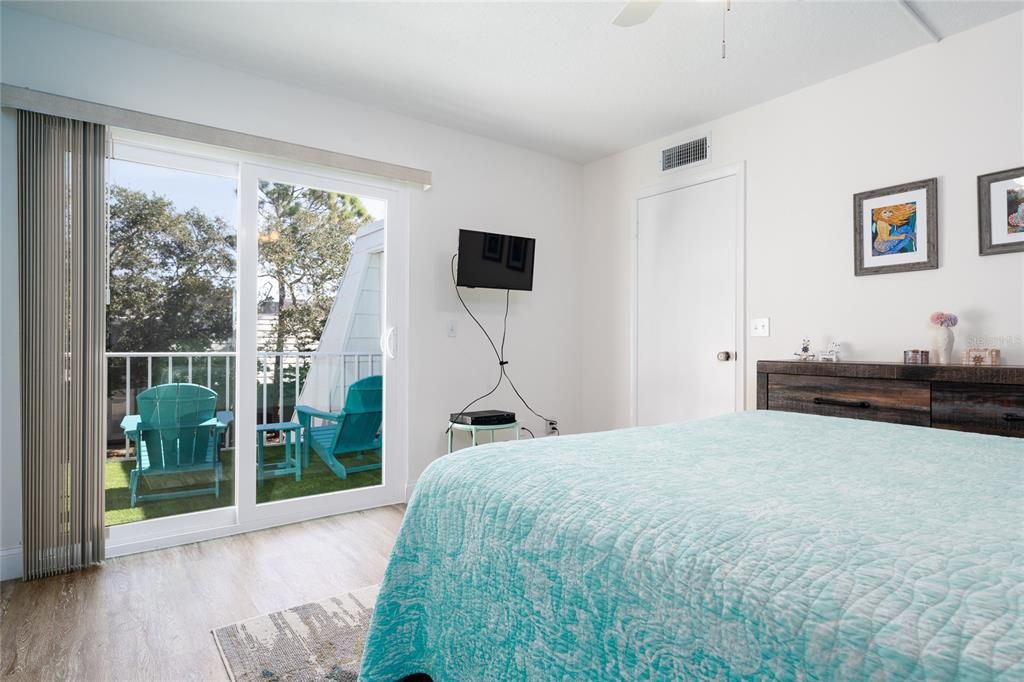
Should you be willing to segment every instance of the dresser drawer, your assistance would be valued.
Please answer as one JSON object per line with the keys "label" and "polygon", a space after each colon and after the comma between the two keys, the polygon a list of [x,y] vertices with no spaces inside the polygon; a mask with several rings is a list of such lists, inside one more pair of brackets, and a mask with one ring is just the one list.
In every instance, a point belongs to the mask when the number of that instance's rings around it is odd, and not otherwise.
{"label": "dresser drawer", "polygon": [[931,425],[931,392],[929,382],[783,374],[769,374],[767,389],[767,409],[925,426]]}
{"label": "dresser drawer", "polygon": [[1024,386],[1014,385],[954,383],[944,383],[934,382],[932,386],[932,425],[941,428],[1001,435],[1024,437]]}

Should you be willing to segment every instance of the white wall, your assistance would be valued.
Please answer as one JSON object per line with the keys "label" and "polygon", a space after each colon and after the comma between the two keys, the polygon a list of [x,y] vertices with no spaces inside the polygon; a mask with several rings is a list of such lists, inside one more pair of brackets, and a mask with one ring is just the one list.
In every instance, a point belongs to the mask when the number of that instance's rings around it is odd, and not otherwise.
{"label": "white wall", "polygon": [[[510,372],[533,405],[559,419],[567,433],[579,425],[578,296],[582,178],[581,167],[551,157],[275,82],[5,8],[2,12],[2,80],[10,84],[430,170],[435,181],[431,191],[411,193],[411,327],[399,343],[410,356],[410,481],[445,449],[444,429],[448,414],[491,387],[498,368],[487,343],[458,306],[449,275],[449,259],[457,246],[457,230],[464,226],[538,237],[534,293],[513,294],[507,350]],[[5,173],[2,217],[3,299],[3,522],[0,528],[0,548],[16,547],[21,541],[16,409],[18,400],[7,371],[17,372],[14,328],[17,318],[11,249],[17,229],[10,179]],[[504,293],[475,290],[466,297],[487,326],[500,332]],[[510,391],[504,390],[479,405],[525,412]],[[3,126],[4,171],[13,167],[13,127]],[[458,337],[447,337],[448,319],[458,320]],[[524,422],[538,431],[542,422],[528,417]]]}
{"label": "white wall", "polygon": [[[788,358],[807,334],[819,349],[832,339],[842,340],[847,359],[900,360],[904,349],[930,346],[927,317],[934,309],[959,313],[957,353],[968,336],[991,337],[1008,362],[1024,365],[1024,253],[978,257],[975,176],[1024,164],[1024,14],[1018,14],[686,131],[629,150],[584,167],[584,263],[582,290],[583,366],[581,400],[585,431],[624,426],[629,420],[629,296],[630,202],[631,193],[660,183],[660,149],[711,130],[714,167],[747,161],[747,317],[772,317],[771,338],[748,338],[746,406],[753,408],[756,360]],[[853,193],[936,176],[939,180],[940,269],[936,270],[855,278],[853,274],[852,201]]]}

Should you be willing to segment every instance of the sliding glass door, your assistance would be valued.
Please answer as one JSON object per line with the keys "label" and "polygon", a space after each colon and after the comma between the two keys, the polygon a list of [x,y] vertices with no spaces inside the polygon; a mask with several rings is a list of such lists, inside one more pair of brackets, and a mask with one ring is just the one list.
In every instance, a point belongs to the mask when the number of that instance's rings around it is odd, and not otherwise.
{"label": "sliding glass door", "polygon": [[345,193],[336,184],[315,178],[303,178],[304,185],[276,180],[279,172],[267,171],[275,178],[261,177],[257,182],[257,297],[256,308],[257,504],[381,485],[383,468],[382,443],[384,356],[381,346],[384,319],[383,272],[387,218],[387,201]]}
{"label": "sliding glass door", "polygon": [[[358,182],[333,172],[125,132],[115,137],[110,186],[111,302],[109,310],[107,520],[110,529],[109,556],[405,500],[405,365],[398,345],[407,314],[408,212],[404,190],[384,184]],[[161,423],[147,412],[147,397],[159,397]]]}
{"label": "sliding glass door", "polygon": [[240,363],[251,368],[252,390],[241,391],[238,410],[252,425],[239,421],[238,448],[249,453],[244,459],[253,463],[239,478],[241,508],[256,519],[297,518],[336,509],[373,506],[404,498],[404,471],[392,452],[400,449],[404,417],[394,419],[393,406],[404,412],[400,373],[391,376],[398,357],[394,321],[403,304],[404,278],[395,277],[392,251],[400,241],[394,234],[401,210],[398,192],[329,176],[281,167],[245,164],[241,176],[241,216],[245,238],[241,242]]}
{"label": "sliding glass door", "polygon": [[236,371],[237,197],[238,165],[116,143],[108,171],[109,260],[107,325],[107,455],[105,471],[106,523],[110,526],[234,506],[233,420],[224,417],[225,427],[211,439],[189,441],[188,447],[204,447],[204,452],[193,452],[177,441],[165,448],[159,432],[141,429],[140,398],[144,407],[153,387],[174,384],[195,384],[211,396],[210,414],[232,414]]}

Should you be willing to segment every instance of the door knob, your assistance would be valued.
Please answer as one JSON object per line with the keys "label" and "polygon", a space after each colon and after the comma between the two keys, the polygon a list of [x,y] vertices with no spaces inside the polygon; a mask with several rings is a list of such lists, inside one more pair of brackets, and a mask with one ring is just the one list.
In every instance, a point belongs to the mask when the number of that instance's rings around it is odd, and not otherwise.
{"label": "door knob", "polygon": [[732,355],[730,351],[722,351],[717,354],[717,359],[720,361],[728,361],[732,359]]}

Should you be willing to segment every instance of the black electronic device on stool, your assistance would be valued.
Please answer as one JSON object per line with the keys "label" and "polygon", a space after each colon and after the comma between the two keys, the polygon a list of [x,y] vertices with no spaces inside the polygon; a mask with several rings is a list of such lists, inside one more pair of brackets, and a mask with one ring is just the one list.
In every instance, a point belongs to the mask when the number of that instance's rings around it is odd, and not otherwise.
{"label": "black electronic device on stool", "polygon": [[480,411],[473,411],[458,413],[452,413],[450,416],[451,423],[473,426],[492,426],[516,423],[516,418],[515,413],[501,410],[484,410]]}

